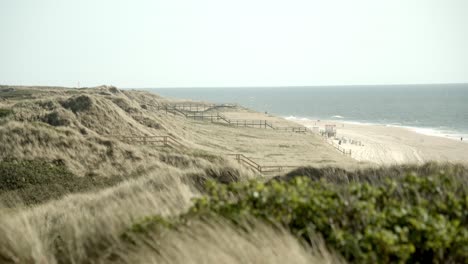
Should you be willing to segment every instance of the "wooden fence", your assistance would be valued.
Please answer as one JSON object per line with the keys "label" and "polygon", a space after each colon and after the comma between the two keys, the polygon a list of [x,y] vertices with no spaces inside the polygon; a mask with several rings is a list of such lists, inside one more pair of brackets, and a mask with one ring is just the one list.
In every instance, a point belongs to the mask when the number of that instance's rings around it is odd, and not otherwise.
{"label": "wooden fence", "polygon": [[163,104],[161,105],[150,105],[159,110],[167,111],[165,113],[180,114],[187,118],[195,120],[207,120],[213,122],[218,121],[222,121],[230,125],[240,127],[269,128],[285,132],[300,132],[305,133],[309,131],[306,127],[276,127],[271,123],[266,120],[240,119],[230,119],[223,115],[218,112],[216,114],[208,113],[206,112],[209,110],[226,107],[238,107],[234,104]]}
{"label": "wooden fence", "polygon": [[309,132],[309,129],[305,127],[274,127],[275,130],[287,132],[293,132],[304,133]]}
{"label": "wooden fence", "polygon": [[201,113],[185,114],[185,117],[195,120],[207,120],[213,122],[218,122],[220,121],[232,126],[240,127],[267,128],[272,128],[274,129],[273,125],[266,120],[241,119],[230,119],[223,115],[218,112],[216,115],[210,114]]}
{"label": "wooden fence", "polygon": [[281,172],[285,170],[283,169],[290,168],[296,168],[299,166],[285,166],[275,165],[269,166],[261,165],[257,163],[251,159],[242,154],[228,154],[228,156],[232,156],[241,164],[243,164],[251,168],[252,168],[261,173]]}
{"label": "wooden fence", "polygon": [[161,136],[134,136],[116,135],[118,136],[114,136],[123,142],[136,144],[151,145],[157,145],[165,147],[170,147],[176,149],[184,146],[175,138],[169,135]]}
{"label": "wooden fence", "polygon": [[331,141],[329,141],[326,139],[325,141],[336,149],[340,152],[345,155],[351,156],[351,149],[345,150],[347,149],[345,149],[339,145]]}
{"label": "wooden fence", "polygon": [[[288,132],[306,133],[311,132],[308,128],[299,126],[295,127],[277,127],[265,120],[234,119],[230,119],[218,112],[216,114],[206,113],[209,110],[222,107],[233,107],[238,106],[233,104],[222,104],[218,105],[214,104],[175,104],[170,105],[158,105],[156,106],[158,110],[165,110],[167,114],[169,112],[176,114],[180,114],[190,119],[197,120],[208,120],[212,122],[217,122],[222,121],[229,125],[240,127],[246,127],[261,128],[265,129],[269,128],[277,131]],[[340,152],[345,155],[351,156],[351,150],[347,150],[336,144],[327,140],[324,140]],[[275,168],[282,166],[274,166]]]}
{"label": "wooden fence", "polygon": [[234,104],[190,104],[184,103],[182,104],[148,104],[148,105],[153,107],[157,110],[163,110],[167,112],[165,113],[181,114],[185,116],[190,113],[202,113],[206,112],[210,110],[221,108],[233,108],[238,106]]}

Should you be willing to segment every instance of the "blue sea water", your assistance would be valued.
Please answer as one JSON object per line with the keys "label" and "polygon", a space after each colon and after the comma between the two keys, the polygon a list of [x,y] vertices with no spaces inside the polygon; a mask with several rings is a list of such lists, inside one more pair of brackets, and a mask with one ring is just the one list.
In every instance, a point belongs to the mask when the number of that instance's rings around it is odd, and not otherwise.
{"label": "blue sea water", "polygon": [[387,86],[358,86],[324,87],[302,87],[222,88],[171,88],[149,89],[150,91],[165,97],[199,100],[220,103],[236,103],[258,111],[267,112],[285,117],[332,120],[406,127],[420,133],[457,139],[463,136],[468,142],[468,84],[452,84],[448,85],[409,85]]}

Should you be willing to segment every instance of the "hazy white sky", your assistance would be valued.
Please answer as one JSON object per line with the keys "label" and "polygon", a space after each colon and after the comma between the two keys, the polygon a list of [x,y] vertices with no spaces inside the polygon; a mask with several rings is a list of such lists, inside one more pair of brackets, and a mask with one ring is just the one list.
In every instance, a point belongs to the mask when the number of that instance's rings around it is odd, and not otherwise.
{"label": "hazy white sky", "polygon": [[385,84],[406,83],[449,83],[468,82],[468,0],[213,0],[127,0],[0,0],[0,84],[27,84],[76,86],[78,81],[84,86],[110,84],[122,87],[250,86],[321,85]]}

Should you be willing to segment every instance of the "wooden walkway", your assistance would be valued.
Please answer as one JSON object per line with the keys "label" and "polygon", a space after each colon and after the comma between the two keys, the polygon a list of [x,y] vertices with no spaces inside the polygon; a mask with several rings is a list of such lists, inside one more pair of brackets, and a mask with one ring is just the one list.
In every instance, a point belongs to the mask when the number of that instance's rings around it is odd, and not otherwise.
{"label": "wooden walkway", "polygon": [[175,149],[179,149],[180,148],[184,146],[177,140],[177,139],[172,136],[168,135],[162,136],[139,136],[131,135],[133,136],[118,135],[113,136],[124,142],[131,144],[153,145],[157,146],[168,147]]}
{"label": "wooden walkway", "polygon": [[[111,135],[114,137],[126,143],[130,144],[153,145],[165,147],[169,147],[175,149],[179,149],[184,146],[177,140],[173,137],[169,135],[163,136],[139,136],[131,135],[133,136],[117,135]],[[287,168],[296,168],[299,166],[281,166],[277,165],[271,166],[260,165],[251,159],[242,154],[228,154],[228,156],[234,157],[238,162],[261,173],[266,173],[283,172]]]}
{"label": "wooden walkway", "polygon": [[[314,133],[311,130],[303,126],[289,127],[277,127],[266,120],[238,119],[230,119],[218,112],[214,114],[208,111],[221,108],[233,108],[238,106],[234,104],[183,104],[147,104],[159,110],[163,110],[167,113],[171,113],[175,115],[179,114],[189,119],[216,122],[220,122],[237,127],[245,127],[269,129],[285,132],[310,133]],[[120,139],[126,142],[139,144],[152,145],[162,145],[163,147],[180,148],[182,145],[173,136],[124,136]],[[278,165],[272,166],[266,166],[258,164],[251,159],[242,154],[229,154],[229,156],[234,156],[237,161],[252,168],[261,173],[276,172],[282,172],[286,168],[295,168],[298,166],[282,166]],[[351,156],[351,150],[347,150],[336,144],[325,139],[325,141],[337,150],[344,155]]]}
{"label": "wooden walkway", "polygon": [[339,145],[325,138],[325,141],[332,146],[337,150],[343,154],[343,155],[347,155],[351,157],[352,151],[351,153],[351,149],[345,150],[347,149],[345,149]]}
{"label": "wooden walkway", "polygon": [[[289,127],[278,127],[274,125],[266,120],[240,119],[230,119],[218,112],[215,114],[207,112],[210,110],[225,107],[237,107],[237,105],[231,104],[172,104],[170,105],[164,105],[156,106],[158,110],[165,110],[167,113],[180,114],[187,118],[195,120],[200,120],[214,122],[222,122],[229,125],[239,127],[247,127],[269,129],[285,132],[308,133],[313,133],[311,130],[303,126]],[[325,139],[325,141],[337,150],[344,155],[351,156],[351,150],[347,150],[336,144]]]}
{"label": "wooden walkway", "polygon": [[283,166],[277,165],[269,166],[261,165],[257,163],[250,158],[249,158],[242,154],[228,154],[228,156],[231,156],[235,158],[238,163],[245,165],[248,167],[252,168],[261,173],[284,172],[283,171],[287,168],[296,168],[299,166]]}
{"label": "wooden walkway", "polygon": [[162,110],[166,112],[167,115],[167,113],[171,113],[175,115],[180,114],[186,117],[191,114],[196,113],[202,113],[207,112],[211,110],[222,108],[234,108],[238,106],[234,104],[188,104],[184,103],[182,104],[148,104],[148,105],[153,107],[157,110]]}
{"label": "wooden walkway", "polygon": [[230,119],[218,112],[214,113],[209,113],[210,110],[222,108],[234,108],[238,106],[234,104],[159,104],[161,105],[147,104],[158,110],[165,111],[166,114],[171,113],[175,115],[181,115],[189,119],[216,122],[221,122],[238,127],[249,127],[269,129],[273,129],[286,132],[308,132],[308,129],[304,127],[277,127],[266,120],[250,119]]}
{"label": "wooden walkway", "polygon": [[[172,136],[168,135],[162,136],[137,136],[113,135],[112,137],[117,138],[122,141],[129,144],[133,144],[150,145],[156,146],[169,147],[173,149],[179,149],[183,147],[183,146],[177,139]],[[280,165],[261,165],[251,159],[243,154],[226,154],[231,157],[234,157],[236,161],[240,164],[244,165],[257,171],[261,173],[280,173],[288,169],[298,168],[300,166]],[[339,146],[335,144],[327,142],[332,145],[345,155],[351,155],[351,151],[347,152]]]}
{"label": "wooden walkway", "polygon": [[189,114],[185,115],[185,117],[190,119],[197,120],[201,120],[205,121],[206,120],[212,122],[221,122],[231,126],[242,127],[264,128],[265,129],[270,128],[274,129],[273,125],[265,120],[242,119],[230,119],[223,115],[218,112],[215,114],[209,114],[201,113]]}
{"label": "wooden walkway", "polygon": [[279,127],[275,126],[270,122],[266,120],[254,119],[230,119],[218,112],[215,114],[195,113],[189,114],[185,114],[186,118],[197,120],[207,120],[213,122],[223,122],[229,125],[240,127],[250,127],[267,129],[271,129],[279,131],[288,132],[299,132],[304,133],[309,132],[309,128],[299,126],[295,127]]}

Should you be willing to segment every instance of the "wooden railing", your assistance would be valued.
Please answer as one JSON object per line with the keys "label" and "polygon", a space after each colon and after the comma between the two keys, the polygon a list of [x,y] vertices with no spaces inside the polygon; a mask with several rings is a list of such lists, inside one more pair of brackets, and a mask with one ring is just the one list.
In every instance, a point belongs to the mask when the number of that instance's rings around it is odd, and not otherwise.
{"label": "wooden railing", "polygon": [[220,114],[218,111],[217,116],[219,119],[224,121],[230,124],[230,120],[225,116],[221,114]]}
{"label": "wooden railing", "polygon": [[221,121],[229,125],[238,127],[242,127],[267,128],[274,128],[272,124],[267,122],[267,120],[240,119],[230,119],[223,115],[218,112],[216,115],[210,114],[201,113],[185,114],[185,117],[196,120],[208,120],[212,122],[219,121]]}
{"label": "wooden railing", "polygon": [[258,120],[238,119],[230,119],[229,122],[230,125],[238,127],[245,127],[262,128],[267,129],[265,128],[271,127],[271,123],[270,125],[266,120]]}
{"label": "wooden railing", "polygon": [[238,106],[234,104],[169,104],[168,107],[184,111],[193,112],[205,112],[209,110],[220,108],[233,108]]}
{"label": "wooden railing", "polygon": [[172,113],[174,114],[179,113],[185,116],[195,113],[202,113],[206,112],[210,110],[221,108],[233,108],[238,106],[235,104],[191,104],[183,103],[181,104],[148,104],[148,105],[153,107],[157,110],[163,110],[167,112],[165,113]]}
{"label": "wooden railing", "polygon": [[236,160],[240,163],[244,164],[260,172],[262,172],[262,166],[255,162],[249,158],[242,154],[228,154],[228,156],[234,156]]}
{"label": "wooden railing", "polygon": [[[289,132],[306,133],[311,132],[308,128],[300,126],[294,127],[277,127],[265,120],[234,119],[230,119],[218,112],[214,115],[205,113],[209,110],[224,107],[235,107],[238,105],[232,104],[164,104],[160,105],[151,105],[159,110],[165,110],[167,114],[169,112],[176,114],[180,114],[187,118],[198,120],[208,120],[212,122],[218,121],[222,121],[230,125],[238,127],[268,128],[278,131]],[[340,152],[345,155],[351,156],[351,149],[347,150],[336,144],[325,139],[325,141],[331,145]],[[275,168],[282,166],[274,166]]]}
{"label": "wooden railing", "polygon": [[290,132],[306,132],[309,130],[304,127],[277,127],[265,120],[241,119],[230,119],[218,112],[214,115],[215,114],[205,113],[208,111],[214,109],[226,107],[238,107],[234,104],[157,104],[159,105],[148,104],[154,107],[158,110],[166,111],[166,113],[180,114],[187,118],[195,120],[208,120],[212,122],[219,121],[223,121],[228,124],[238,127],[246,127],[269,128],[274,129],[279,131]]}
{"label": "wooden railing", "polygon": [[274,127],[275,130],[289,132],[293,132],[304,133],[309,132],[309,129],[305,127]]}
{"label": "wooden railing", "polygon": [[345,149],[339,145],[331,141],[329,141],[326,139],[325,141],[336,149],[340,152],[345,155],[351,156],[351,149],[345,150],[347,149]]}
{"label": "wooden railing", "polygon": [[203,117],[199,119],[209,119],[213,120],[215,116],[218,120],[222,120],[227,123],[231,125],[243,127],[249,127],[270,128],[278,131],[291,132],[302,132],[304,133],[309,131],[309,129],[305,127],[279,127],[275,126],[271,123],[266,120],[241,119],[229,119],[225,116],[221,114],[218,112],[216,116],[209,115],[210,116]]}
{"label": "wooden railing", "polygon": [[168,135],[162,136],[137,136],[133,135],[131,136],[121,135],[117,135],[113,137],[115,137],[124,142],[129,143],[137,144],[150,145],[159,145],[165,147],[179,148],[184,146],[177,140],[177,139],[172,136]]}
{"label": "wooden railing", "polygon": [[252,168],[261,173],[277,172],[281,172],[286,168],[295,168],[298,166],[283,166],[275,165],[269,166],[261,165],[257,163],[251,159],[242,154],[228,154],[228,156],[232,156],[241,164],[243,164],[251,168]]}

